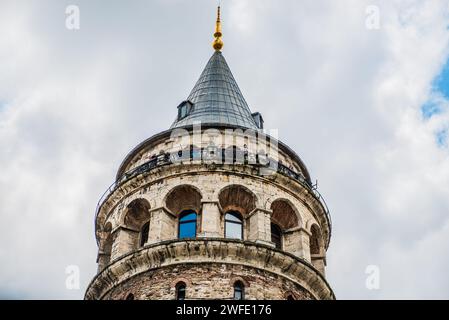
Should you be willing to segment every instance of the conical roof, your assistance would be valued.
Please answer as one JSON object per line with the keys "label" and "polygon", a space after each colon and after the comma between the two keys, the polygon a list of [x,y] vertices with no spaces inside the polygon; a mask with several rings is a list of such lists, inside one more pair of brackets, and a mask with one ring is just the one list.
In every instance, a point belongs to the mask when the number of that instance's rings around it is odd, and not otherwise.
{"label": "conical roof", "polygon": [[257,125],[224,57],[221,52],[217,50],[210,59],[195,86],[187,99],[192,105],[186,115],[181,118],[178,116],[170,128],[176,128],[191,125],[199,122],[203,125],[207,124],[226,125],[249,128],[254,129],[258,129]]}

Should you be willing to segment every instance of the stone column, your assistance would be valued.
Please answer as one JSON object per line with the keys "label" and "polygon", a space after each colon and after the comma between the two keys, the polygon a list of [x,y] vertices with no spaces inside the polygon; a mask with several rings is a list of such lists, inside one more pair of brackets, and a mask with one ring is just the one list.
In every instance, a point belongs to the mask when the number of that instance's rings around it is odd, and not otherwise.
{"label": "stone column", "polygon": [[200,224],[201,228],[198,237],[224,237],[222,230],[223,229],[221,225],[222,223],[220,217],[221,216],[218,201],[202,201],[202,209],[201,222]]}
{"label": "stone column", "polygon": [[97,273],[101,272],[109,263],[110,259],[110,254],[100,251],[98,254],[97,260],[98,266]]}
{"label": "stone column", "polygon": [[151,215],[148,240],[146,244],[151,244],[166,240],[173,239],[177,237],[177,217],[165,207],[161,207],[150,210]]}
{"label": "stone column", "polygon": [[247,239],[260,243],[266,244],[272,246],[274,246],[271,241],[271,215],[272,211],[261,208],[257,208],[251,212],[245,221],[250,224],[248,230],[248,235]]}
{"label": "stone column", "polygon": [[111,261],[136,249],[139,237],[139,231],[120,226],[112,232],[113,241],[111,253],[111,258],[110,256]]}
{"label": "stone column", "polygon": [[285,251],[293,254],[300,258],[302,258],[307,261],[311,262],[309,241],[310,233],[303,228],[297,227],[295,228],[289,229],[284,232],[283,246]]}
{"label": "stone column", "polygon": [[325,276],[325,272],[326,260],[325,255],[312,255],[311,258],[313,266],[319,271],[320,271],[323,276]]}

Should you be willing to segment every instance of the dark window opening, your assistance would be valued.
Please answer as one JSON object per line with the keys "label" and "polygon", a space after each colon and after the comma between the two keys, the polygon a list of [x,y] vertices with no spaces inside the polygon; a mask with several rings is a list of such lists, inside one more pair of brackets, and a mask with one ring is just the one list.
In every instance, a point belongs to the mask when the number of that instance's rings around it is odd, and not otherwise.
{"label": "dark window opening", "polygon": [[237,212],[233,211],[226,213],[225,218],[225,238],[236,239],[242,240],[243,238],[243,220],[241,214]]}
{"label": "dark window opening", "polygon": [[253,112],[252,116],[256,124],[259,129],[263,129],[264,127],[264,121],[262,115],[258,112],[254,113]]}
{"label": "dark window opening", "polygon": [[313,225],[311,229],[310,246],[310,252],[312,255],[316,255],[320,254],[321,250],[320,249],[320,236],[321,238],[320,232],[317,226],[315,225]]}
{"label": "dark window opening", "polygon": [[190,238],[196,238],[197,220],[197,215],[195,211],[191,210],[187,210],[180,214],[179,222],[178,235],[179,239]]}
{"label": "dark window opening", "polygon": [[244,284],[240,281],[236,281],[234,285],[234,300],[244,300]]}
{"label": "dark window opening", "polygon": [[186,117],[191,112],[193,105],[193,103],[189,101],[183,101],[178,107],[178,120],[180,120]]}
{"label": "dark window opening", "polygon": [[271,242],[273,242],[274,243],[276,248],[278,249],[282,249],[282,233],[281,228],[277,225],[273,223],[271,223]]}
{"label": "dark window opening", "polygon": [[294,296],[290,294],[290,295],[287,296],[287,300],[297,300],[293,297]]}
{"label": "dark window opening", "polygon": [[127,295],[126,300],[134,300],[134,295],[131,293]]}
{"label": "dark window opening", "polygon": [[148,222],[144,224],[141,230],[140,243],[140,247],[143,247],[148,240],[149,234],[149,222]]}
{"label": "dark window opening", "polygon": [[176,285],[176,300],[185,300],[186,292],[186,284],[183,282],[181,282]]}

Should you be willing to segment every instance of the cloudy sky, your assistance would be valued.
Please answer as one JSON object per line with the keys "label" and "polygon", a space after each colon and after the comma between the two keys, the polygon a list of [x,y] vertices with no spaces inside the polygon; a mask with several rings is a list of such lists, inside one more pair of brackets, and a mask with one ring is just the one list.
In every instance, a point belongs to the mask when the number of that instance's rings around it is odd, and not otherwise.
{"label": "cloudy sky", "polygon": [[[302,157],[330,207],[333,221],[333,236],[328,255],[328,278],[338,298],[392,299],[449,298],[449,62],[449,0],[374,0],[308,1],[286,0],[222,0],[224,42],[224,54],[252,110],[262,112],[267,127],[279,129],[280,138]],[[43,299],[81,299],[88,283],[96,271],[96,244],[94,236],[94,211],[101,194],[113,181],[118,166],[128,151],[144,139],[169,127],[176,114],[176,106],[186,98],[210,56],[216,0],[142,0],[124,1],[0,0],[0,278],[0,298]],[[66,28],[66,7],[76,4],[80,11],[80,30]],[[67,266],[77,266],[80,271],[80,289],[66,287]],[[367,269],[379,271],[379,287],[369,290]]]}

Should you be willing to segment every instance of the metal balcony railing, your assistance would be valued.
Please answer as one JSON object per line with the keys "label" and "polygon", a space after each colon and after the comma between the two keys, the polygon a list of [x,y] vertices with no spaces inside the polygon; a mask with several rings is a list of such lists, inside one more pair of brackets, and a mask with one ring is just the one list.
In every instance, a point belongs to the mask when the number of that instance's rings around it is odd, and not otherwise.
{"label": "metal balcony railing", "polygon": [[327,205],[324,199],[317,189],[317,187],[310,184],[301,173],[296,172],[279,162],[269,158],[267,155],[255,154],[240,150],[235,147],[222,150],[214,147],[208,147],[199,149],[193,148],[181,150],[177,153],[173,154],[168,153],[157,156],[137,167],[125,173],[110,186],[103,194],[98,201],[95,214],[95,232],[97,227],[96,224],[97,217],[101,206],[108,197],[121,185],[141,174],[146,173],[158,168],[169,165],[197,161],[218,165],[226,164],[249,165],[254,165],[264,170],[264,175],[275,172],[291,178],[298,182],[310,191],[313,196],[320,202],[324,209],[329,227],[329,232],[328,241],[330,240],[332,223],[330,213]]}

